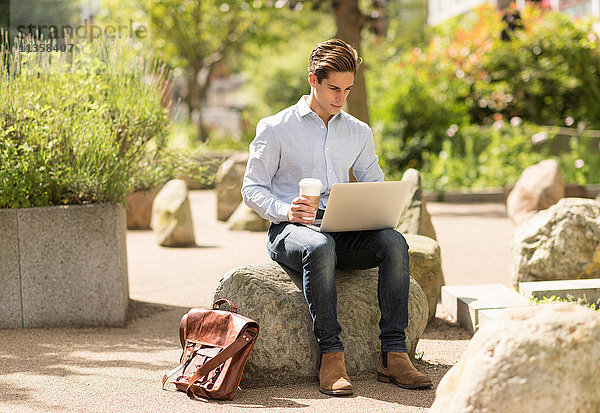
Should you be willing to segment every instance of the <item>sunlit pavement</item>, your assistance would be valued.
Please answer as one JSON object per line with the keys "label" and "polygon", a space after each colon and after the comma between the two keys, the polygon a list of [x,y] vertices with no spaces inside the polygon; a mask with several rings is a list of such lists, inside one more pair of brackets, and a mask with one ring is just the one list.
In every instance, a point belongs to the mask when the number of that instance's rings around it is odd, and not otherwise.
{"label": "sunlit pavement", "polygon": [[[0,411],[15,412],[99,412],[168,412],[177,411],[244,412],[251,411],[402,412],[425,412],[434,400],[435,390],[419,391],[402,390],[393,385],[377,382],[374,376],[352,377],[356,393],[353,397],[333,398],[320,394],[315,383],[265,383],[265,388],[242,388],[233,402],[193,402],[183,393],[162,391],[160,382],[163,374],[176,365],[180,354],[177,331],[180,318],[191,306],[209,306],[213,290],[220,277],[236,266],[268,261],[265,233],[227,231],[226,223],[217,222],[214,191],[192,191],[190,197],[198,247],[179,249],[158,247],[151,231],[128,231],[127,240],[131,303],[130,320],[124,328],[79,328],[0,330]],[[501,204],[454,204],[428,203],[442,251],[443,267],[447,284],[500,282],[509,285],[511,225]],[[443,312],[438,309],[438,316],[428,327],[416,350],[423,356],[417,366],[431,376],[436,386],[445,372],[459,359],[470,337],[465,331],[446,321]]]}

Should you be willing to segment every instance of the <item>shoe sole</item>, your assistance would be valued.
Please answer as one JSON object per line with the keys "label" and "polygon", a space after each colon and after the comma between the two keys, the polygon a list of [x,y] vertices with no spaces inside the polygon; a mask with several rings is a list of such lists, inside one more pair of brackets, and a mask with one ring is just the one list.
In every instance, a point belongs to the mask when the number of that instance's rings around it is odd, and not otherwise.
{"label": "shoe sole", "polygon": [[341,396],[350,395],[354,394],[352,389],[340,390],[327,390],[320,387],[319,386],[319,391],[324,394],[334,396]]}
{"label": "shoe sole", "polygon": [[377,380],[381,382],[390,383],[390,382],[402,388],[407,389],[413,390],[422,389],[427,389],[433,387],[433,383],[419,384],[403,384],[399,382],[394,378],[393,377],[380,374],[379,375],[378,373]]}

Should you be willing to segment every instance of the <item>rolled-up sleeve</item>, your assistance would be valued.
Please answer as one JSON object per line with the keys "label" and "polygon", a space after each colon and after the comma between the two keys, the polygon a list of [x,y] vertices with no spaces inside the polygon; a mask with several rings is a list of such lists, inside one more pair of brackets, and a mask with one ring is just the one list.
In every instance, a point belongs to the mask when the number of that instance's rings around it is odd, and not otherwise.
{"label": "rolled-up sleeve", "polygon": [[242,196],[245,204],[255,211],[262,217],[274,223],[280,223],[288,220],[288,215],[291,205],[282,201],[271,193],[271,184],[278,167],[281,154],[281,148],[279,142],[271,135],[269,127],[261,120],[257,126],[256,137],[250,145],[249,153],[249,157],[243,181],[242,192]]}
{"label": "rolled-up sleeve", "polygon": [[368,127],[364,129],[363,138],[363,147],[352,167],[353,168],[353,172],[358,182],[378,182],[384,180],[384,174],[378,163],[378,157],[375,151],[375,146],[373,134],[371,129]]}

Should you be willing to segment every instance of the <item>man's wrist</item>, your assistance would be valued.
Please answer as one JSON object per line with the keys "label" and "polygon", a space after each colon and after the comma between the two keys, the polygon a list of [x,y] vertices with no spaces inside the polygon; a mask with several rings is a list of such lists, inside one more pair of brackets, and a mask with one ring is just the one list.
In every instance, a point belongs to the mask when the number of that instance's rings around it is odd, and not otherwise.
{"label": "man's wrist", "polygon": [[284,204],[283,209],[285,212],[285,214],[287,221],[291,222],[292,221],[291,214],[291,206],[293,205],[285,203],[287,204]]}

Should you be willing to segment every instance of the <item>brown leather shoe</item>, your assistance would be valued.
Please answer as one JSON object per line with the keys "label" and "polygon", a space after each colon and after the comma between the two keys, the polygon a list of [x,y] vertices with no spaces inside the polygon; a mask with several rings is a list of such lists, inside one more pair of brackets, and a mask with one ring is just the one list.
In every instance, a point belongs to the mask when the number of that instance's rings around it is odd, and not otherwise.
{"label": "brown leather shoe", "polygon": [[348,395],[353,394],[352,385],[346,372],[345,363],[344,352],[322,353],[319,371],[319,379],[320,385],[319,390],[324,394],[337,396],[340,395]]}
{"label": "brown leather shoe", "polygon": [[380,354],[377,372],[377,380],[384,382],[391,382],[402,388],[411,389],[425,389],[433,386],[431,380],[425,375],[419,372],[412,364],[407,353],[395,352],[387,352],[387,365],[384,367],[383,353]]}

